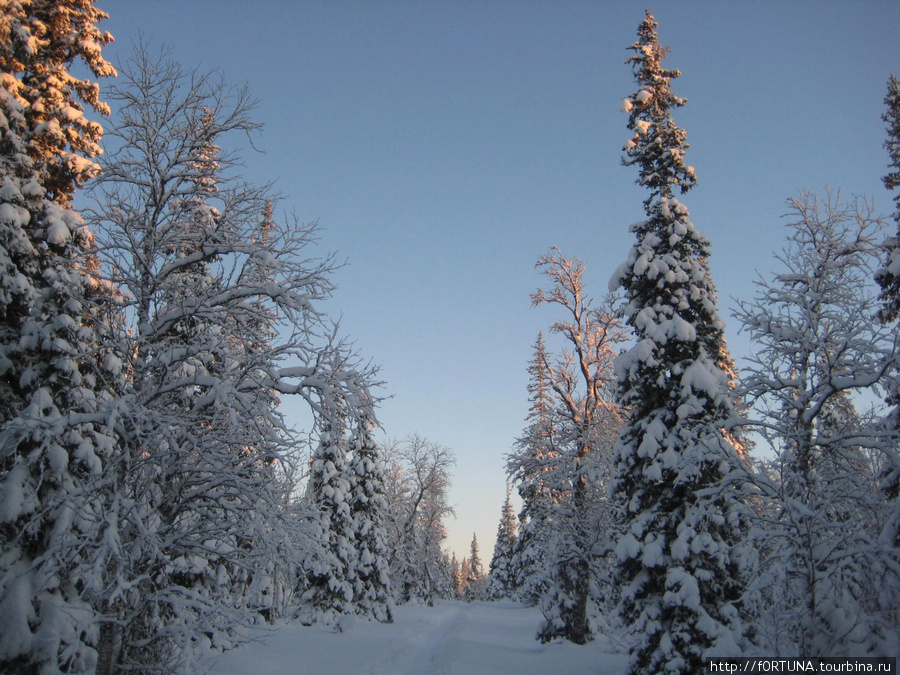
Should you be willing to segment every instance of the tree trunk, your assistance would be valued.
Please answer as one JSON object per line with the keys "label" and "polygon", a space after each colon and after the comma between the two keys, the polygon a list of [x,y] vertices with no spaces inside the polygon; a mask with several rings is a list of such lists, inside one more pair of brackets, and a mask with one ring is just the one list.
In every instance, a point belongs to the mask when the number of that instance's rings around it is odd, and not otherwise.
{"label": "tree trunk", "polygon": [[121,646],[121,638],[122,628],[119,624],[108,621],[101,624],[99,637],[98,656],[96,675],[112,675],[115,671],[118,658]]}

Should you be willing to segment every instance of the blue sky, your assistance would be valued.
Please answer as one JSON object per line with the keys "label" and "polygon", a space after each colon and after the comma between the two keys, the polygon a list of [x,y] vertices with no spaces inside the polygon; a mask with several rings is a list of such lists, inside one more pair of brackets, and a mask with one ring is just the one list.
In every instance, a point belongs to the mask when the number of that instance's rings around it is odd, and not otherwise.
{"label": "blue sky", "polygon": [[[459,517],[450,523],[448,545],[463,555],[476,531],[485,565],[489,560],[504,494],[504,458],[524,426],[528,361],[535,337],[558,317],[550,307],[530,308],[529,295],[542,281],[533,264],[552,245],[586,262],[588,284],[598,299],[632,242],[627,225],[641,218],[644,193],[634,185],[637,170],[620,166],[621,148],[629,136],[618,102],[636,89],[625,63],[645,6],[629,2],[508,0],[311,2],[283,0],[97,0],[112,17],[102,25],[118,40],[105,51],[114,62],[126,58],[141,33],[154,44],[165,44],[185,67],[220,68],[230,82],[248,85],[260,102],[256,118],[265,125],[256,153],[246,156],[246,178],[258,182],[276,180],[288,210],[321,226],[321,247],[349,263],[335,275],[340,289],[329,305],[362,354],[380,366],[386,384],[380,417],[388,437],[417,433],[456,451],[457,462],[451,499]],[[891,1],[699,2],[654,2],[661,42],[673,48],[666,65],[683,70],[672,90],[690,100],[675,116],[692,143],[686,160],[697,169],[699,185],[683,198],[697,227],[713,241],[712,269],[733,353],[739,358],[749,349],[730,316],[733,298],[751,298],[756,272],[772,267],[771,253],[783,244],[785,201],[803,187],[820,193],[826,186],[872,197],[883,214],[891,210],[890,196],[880,183],[887,166],[882,115],[887,76],[900,73],[900,2]]]}

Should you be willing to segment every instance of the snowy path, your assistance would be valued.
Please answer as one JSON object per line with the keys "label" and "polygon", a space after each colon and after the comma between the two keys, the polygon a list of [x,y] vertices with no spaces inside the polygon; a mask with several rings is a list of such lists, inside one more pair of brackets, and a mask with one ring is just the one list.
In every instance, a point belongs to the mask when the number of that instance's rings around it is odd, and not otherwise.
{"label": "snowy path", "polygon": [[444,601],[431,608],[422,606],[397,608],[394,625],[385,625],[355,622],[341,634],[319,627],[305,627],[295,624],[284,624],[258,642],[218,657],[203,671],[215,675],[489,675],[495,673],[514,673],[518,675],[561,673],[568,675],[619,675],[625,670],[626,656],[612,653],[610,645],[601,638],[584,647],[563,643],[542,645],[534,639],[541,620],[539,611],[510,602],[468,603]]}

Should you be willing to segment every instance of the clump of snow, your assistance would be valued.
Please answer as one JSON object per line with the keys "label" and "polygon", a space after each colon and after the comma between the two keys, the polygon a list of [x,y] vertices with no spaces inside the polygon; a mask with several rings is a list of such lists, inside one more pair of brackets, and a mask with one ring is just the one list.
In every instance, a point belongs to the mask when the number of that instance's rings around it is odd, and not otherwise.
{"label": "clump of snow", "polygon": [[700,592],[697,579],[680,566],[674,566],[667,570],[665,585],[667,590],[663,597],[664,601],[672,605],[681,606],[696,610],[700,607]]}
{"label": "clump of snow", "polygon": [[31,599],[33,592],[34,573],[25,560],[20,560],[9,568],[3,600],[0,604],[0,659],[12,659],[31,650],[34,638],[28,623],[34,620],[35,614]]}
{"label": "clump of snow", "polygon": [[681,380],[683,391],[683,396],[687,397],[693,392],[704,394],[714,401],[721,395],[725,384],[722,380],[722,371],[706,360],[697,360],[690,364],[685,370]]}
{"label": "clump of snow", "polygon": [[900,249],[895,249],[890,252],[889,261],[885,269],[890,274],[894,276],[900,276]]}
{"label": "clump of snow", "polygon": [[645,567],[656,567],[661,566],[664,562],[664,552],[663,548],[664,542],[664,538],[650,532],[646,537],[643,543],[642,562]]}
{"label": "clump of snow", "polygon": [[33,511],[38,505],[34,495],[33,486],[29,485],[30,481],[29,472],[26,464],[20,463],[14,466],[7,474],[5,479],[0,487],[0,522],[11,522],[18,518],[21,514]]}
{"label": "clump of snow", "polygon": [[47,229],[47,233],[46,238],[48,243],[58,246],[62,246],[68,243],[71,238],[71,234],[64,222],[58,220],[51,223]]}
{"label": "clump of snow", "polygon": [[0,204],[0,222],[4,222],[16,227],[22,227],[26,226],[30,218],[30,214],[25,208],[8,203]]}

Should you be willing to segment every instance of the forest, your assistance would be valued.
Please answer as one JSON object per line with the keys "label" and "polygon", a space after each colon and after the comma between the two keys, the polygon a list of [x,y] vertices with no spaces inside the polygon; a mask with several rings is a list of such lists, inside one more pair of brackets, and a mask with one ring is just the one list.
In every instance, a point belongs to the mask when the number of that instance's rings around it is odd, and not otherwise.
{"label": "forest", "polygon": [[[528,375],[526,425],[505,458],[509,484],[490,557],[475,538],[462,560],[445,547],[455,455],[452,449],[415,433],[387,442],[380,435],[381,374],[326,310],[341,262],[317,248],[318,228],[283,208],[284,197],[270,184],[249,182],[242,171],[241,142],[262,130],[250,91],[139,39],[128,61],[112,64],[102,54],[114,37],[101,27],[108,15],[91,0],[7,0],[0,15],[0,669],[12,673],[194,672],[205,654],[241,648],[253,627],[287,621],[342,630],[359,620],[391,625],[398,607],[447,601],[513,601],[539,609],[544,620],[535,640],[583,645],[602,635],[619,636],[633,673],[697,673],[709,656],[897,656],[900,638],[900,80],[886,72],[884,187],[896,191],[893,214],[881,215],[867,197],[801,190],[788,202],[787,235],[770,273],[734,313],[753,349],[740,369],[728,348],[709,260],[712,243],[694,226],[683,198],[698,180],[687,160],[687,134],[672,117],[684,104],[649,9],[627,54],[635,88],[620,101],[626,129],[620,161],[644,193],[643,219],[630,227],[631,245],[598,302],[584,280],[586,263],[551,246],[536,264],[542,283],[529,300],[559,317],[534,339]],[[286,400],[304,408],[302,423],[284,414]]]}

